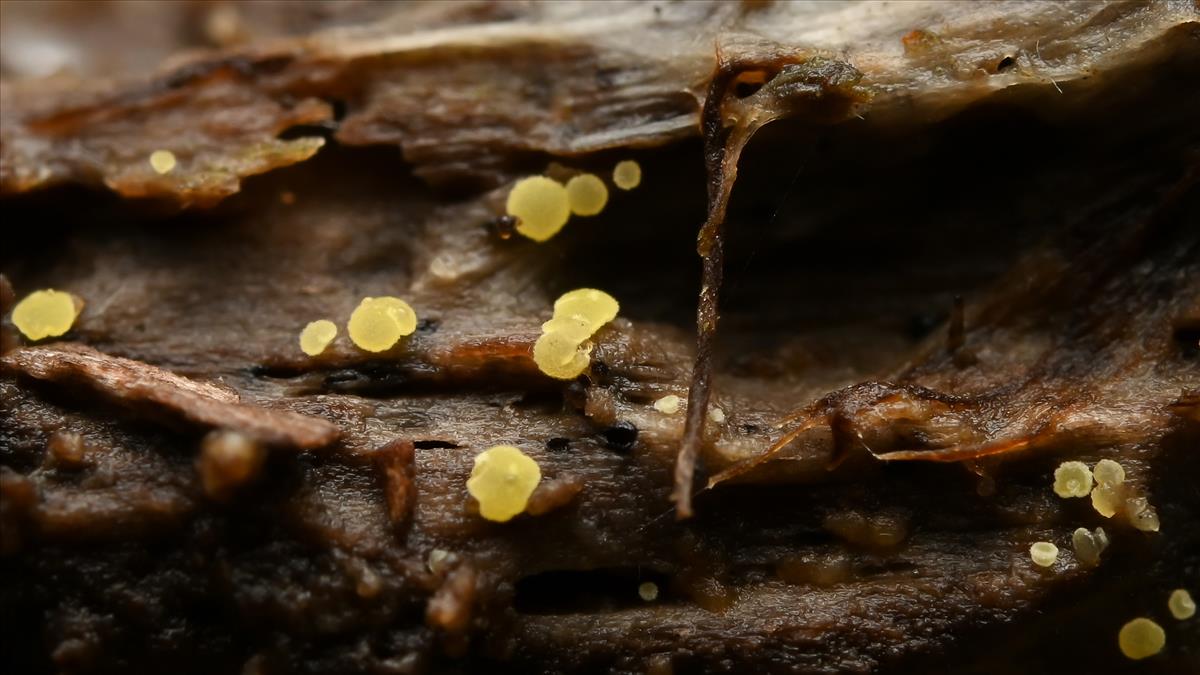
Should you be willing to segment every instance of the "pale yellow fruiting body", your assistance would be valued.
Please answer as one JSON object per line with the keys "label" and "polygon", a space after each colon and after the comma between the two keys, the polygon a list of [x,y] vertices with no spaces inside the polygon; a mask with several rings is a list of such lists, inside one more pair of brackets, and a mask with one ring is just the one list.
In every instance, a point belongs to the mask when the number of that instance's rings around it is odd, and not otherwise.
{"label": "pale yellow fruiting body", "polygon": [[1109,543],[1107,535],[1102,528],[1096,528],[1093,533],[1082,527],[1076,529],[1072,536],[1072,542],[1076,557],[1082,564],[1089,566],[1095,566],[1099,564],[1103,552],[1107,547]]}
{"label": "pale yellow fruiting body", "polygon": [[1069,461],[1061,463],[1055,471],[1053,488],[1055,493],[1061,498],[1086,497],[1092,491],[1093,477],[1091,470],[1083,462],[1075,461]]}
{"label": "pale yellow fruiting body", "polygon": [[1058,547],[1053,543],[1041,541],[1042,542],[1035,542],[1029,549],[1032,561],[1037,565],[1043,567],[1050,567],[1055,563],[1058,553]]}
{"label": "pale yellow fruiting body", "polygon": [[1116,512],[1118,508],[1123,502],[1122,490],[1118,487],[1104,486],[1099,486],[1094,488],[1091,494],[1091,499],[1094,510],[1101,515],[1107,518],[1111,518]]}
{"label": "pale yellow fruiting body", "polygon": [[591,343],[582,344],[561,333],[550,332],[542,334],[535,343],[533,351],[534,361],[542,372],[557,379],[569,380],[576,378],[586,370],[590,362]]}
{"label": "pale yellow fruiting body", "polygon": [[612,177],[615,185],[622,190],[630,190],[635,188],[641,183],[641,168],[637,161],[631,160],[625,160],[620,162],[615,166]]}
{"label": "pale yellow fruiting body", "polygon": [[657,584],[650,582],[643,582],[638,588],[639,597],[646,602],[651,602],[657,599],[659,592]]}
{"label": "pale yellow fruiting body", "polygon": [[417,322],[415,313],[407,303],[396,297],[365,297],[353,312],[347,325],[347,331],[353,343],[364,351],[375,352],[382,352],[394,346],[401,337],[408,335],[415,331]]}
{"label": "pale yellow fruiting body", "polygon": [[658,399],[653,403],[653,407],[658,411],[665,414],[674,414],[680,410],[682,400],[678,395],[671,394]]}
{"label": "pale yellow fruiting body", "polygon": [[1170,595],[1168,599],[1168,608],[1173,617],[1178,620],[1185,620],[1194,616],[1196,612],[1196,604],[1189,592],[1185,589],[1176,589]]}
{"label": "pale yellow fruiting body", "polygon": [[542,324],[543,333],[553,333],[560,334],[578,343],[588,339],[595,331],[591,323],[582,317],[574,316],[557,316]]}
{"label": "pale yellow fruiting body", "polygon": [[467,490],[479,503],[480,514],[486,519],[498,522],[505,522],[524,511],[531,495],[541,479],[541,472],[538,463],[514,446],[502,445],[490,448],[476,456],[474,466],[467,482]]}
{"label": "pale yellow fruiting body", "polygon": [[1125,498],[1123,485],[1125,477],[1124,468],[1116,461],[1105,459],[1098,462],[1093,469],[1093,473],[1097,486],[1092,490],[1091,497],[1093,507],[1099,514],[1107,518],[1111,518],[1123,504]]}
{"label": "pale yellow fruiting body", "polygon": [[593,174],[586,173],[572,177],[565,186],[567,193],[570,211],[575,215],[588,216],[599,214],[606,205],[608,198],[608,189],[602,180]]}
{"label": "pale yellow fruiting body", "polygon": [[32,292],[14,307],[11,317],[15,326],[28,340],[39,340],[49,337],[60,337],[69,331],[83,307],[82,300],[69,293],[52,289],[46,289]]}
{"label": "pale yellow fruiting body", "polygon": [[1119,463],[1113,460],[1105,459],[1098,461],[1094,468],[1093,473],[1097,484],[1103,486],[1114,486],[1122,484],[1125,479],[1125,470]]}
{"label": "pale yellow fruiting body", "polygon": [[1132,525],[1138,530],[1150,532],[1157,532],[1160,528],[1160,521],[1155,509],[1145,497],[1132,497],[1125,502],[1126,512]]}
{"label": "pale yellow fruiting body", "polygon": [[1118,643],[1121,651],[1128,659],[1139,660],[1158,654],[1163,648],[1166,642],[1164,629],[1155,622],[1146,618],[1139,617],[1127,622],[1120,630],[1118,636]]}
{"label": "pale yellow fruiting body", "polygon": [[619,307],[615,299],[606,293],[593,289],[578,289],[562,295],[555,303],[553,318],[542,325],[543,333],[534,344],[533,353],[534,361],[542,372],[555,378],[567,380],[576,378],[589,367],[592,344],[586,341],[601,327],[615,317]]}
{"label": "pale yellow fruiting body", "polygon": [[322,353],[335,338],[337,334],[337,327],[333,322],[326,319],[320,319],[307,324],[300,334],[299,339],[299,344],[302,351],[309,356],[316,356]]}
{"label": "pale yellow fruiting body", "polygon": [[603,325],[613,320],[619,312],[619,303],[610,295],[600,290],[588,288],[582,288],[565,293],[557,299],[554,305],[554,318],[570,316],[577,317],[587,322],[593,333]]}
{"label": "pale yellow fruiting body", "polygon": [[543,242],[553,237],[566,224],[571,212],[567,191],[563,185],[552,179],[544,176],[532,176],[524,179],[515,184],[508,196],[506,204],[506,212],[517,219],[516,231],[537,242]]}
{"label": "pale yellow fruiting body", "polygon": [[167,150],[155,150],[149,157],[149,162],[153,170],[160,175],[164,175],[172,171],[175,167],[177,163],[175,155],[171,152]]}
{"label": "pale yellow fruiting body", "polygon": [[708,412],[708,416],[711,421],[717,424],[722,424],[727,420],[724,412],[720,407],[712,406]]}

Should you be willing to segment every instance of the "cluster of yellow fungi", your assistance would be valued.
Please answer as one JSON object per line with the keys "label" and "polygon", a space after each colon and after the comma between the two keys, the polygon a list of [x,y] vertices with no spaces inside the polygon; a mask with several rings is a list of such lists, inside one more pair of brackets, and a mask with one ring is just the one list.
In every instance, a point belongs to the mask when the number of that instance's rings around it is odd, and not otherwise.
{"label": "cluster of yellow fungi", "polygon": [[[586,217],[596,215],[602,212],[608,201],[608,189],[602,178],[590,173],[580,173],[570,178],[565,185],[548,176],[531,176],[518,181],[509,192],[505,206],[507,215],[516,220],[515,230],[524,236],[538,242],[545,242],[557,234],[573,215]],[[635,160],[625,160],[617,164],[613,174],[613,182],[619,189],[628,190],[640,184],[641,168]]]}
{"label": "cluster of yellow fungi", "polygon": [[616,318],[620,306],[612,296],[600,290],[584,288],[574,290],[564,294],[555,302],[553,317],[542,325],[542,333],[534,345],[533,358],[541,372],[557,379],[570,380],[584,372],[589,365],[592,346],[589,340],[602,326]]}
{"label": "cluster of yellow fungi", "polygon": [[14,308],[11,316],[13,324],[29,340],[36,341],[51,337],[59,337],[67,333],[74,324],[84,305],[83,300],[73,294],[52,289],[45,289],[32,292],[18,303]]}
{"label": "cluster of yellow fungi", "polygon": [[1110,459],[1102,459],[1090,470],[1084,462],[1074,461],[1063,462],[1055,471],[1053,489],[1060,498],[1078,498],[1090,496],[1094,511],[1109,519],[1123,508],[1134,528],[1145,531],[1159,531],[1160,523],[1156,511],[1146,498],[1133,493],[1125,483],[1125,470],[1120,463]]}
{"label": "cluster of yellow fungi", "polygon": [[[1093,509],[1104,518],[1111,518],[1122,510],[1135,528],[1145,531],[1158,531],[1160,523],[1156,512],[1145,497],[1139,495],[1127,485],[1125,468],[1115,460],[1103,459],[1090,468],[1081,461],[1062,462],[1054,472],[1053,491],[1061,498],[1090,497]],[[1164,629],[1151,618],[1139,617],[1126,622],[1118,632],[1118,646],[1123,655],[1132,660],[1144,659],[1160,653],[1167,643]],[[1072,533],[1072,543],[1077,560],[1084,566],[1096,566],[1100,561],[1100,556],[1109,544],[1108,536],[1101,527],[1092,531],[1080,526]],[[1170,594],[1167,603],[1171,615],[1180,621],[1195,615],[1195,604],[1187,590],[1179,588]],[[1057,547],[1048,542],[1037,542],[1030,547],[1030,554],[1035,564],[1045,567],[1052,565],[1057,557]]]}
{"label": "cluster of yellow fungi", "polygon": [[[415,332],[417,325],[417,317],[412,307],[406,302],[395,296],[365,297],[352,313],[347,324],[347,331],[352,342],[359,348],[365,351],[376,353],[390,349],[402,338]],[[320,355],[337,336],[337,326],[329,319],[319,319],[306,325],[299,335],[299,346],[306,355],[315,356]]]}
{"label": "cluster of yellow fungi", "polygon": [[525,511],[530,498],[541,479],[541,471],[536,461],[514,446],[499,444],[477,455],[467,485],[468,493],[478,501],[480,515],[489,520],[497,522],[505,522]]}

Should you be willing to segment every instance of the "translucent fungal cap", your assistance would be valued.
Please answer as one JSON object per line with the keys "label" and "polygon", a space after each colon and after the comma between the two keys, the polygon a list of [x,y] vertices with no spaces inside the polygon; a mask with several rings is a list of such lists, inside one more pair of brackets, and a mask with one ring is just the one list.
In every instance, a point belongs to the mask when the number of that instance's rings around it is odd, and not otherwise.
{"label": "translucent fungal cap", "polygon": [[60,337],[69,331],[83,307],[82,300],[69,293],[52,289],[45,289],[31,293],[15,306],[11,316],[13,323],[28,340],[39,340],[49,337]]}
{"label": "translucent fungal cap", "polygon": [[657,599],[659,592],[657,584],[650,582],[644,582],[639,585],[638,590],[639,597],[646,602],[651,602]]}
{"label": "translucent fungal cap", "polygon": [[588,288],[582,288],[565,293],[554,302],[554,318],[572,316],[577,317],[587,322],[592,328],[593,333],[600,327],[611,321],[617,316],[619,309],[619,303],[610,295],[600,290]]}
{"label": "translucent fungal cap", "polygon": [[1124,503],[1123,490],[1118,486],[1101,485],[1094,488],[1091,494],[1091,499],[1094,510],[1101,515],[1107,518],[1111,518],[1116,512],[1119,507]]}
{"label": "translucent fungal cap", "polygon": [[1145,497],[1132,497],[1126,501],[1126,511],[1133,526],[1138,530],[1152,532],[1157,532],[1160,528],[1160,521],[1155,509]]}
{"label": "translucent fungal cap", "polygon": [[723,424],[726,420],[726,416],[724,412],[721,408],[715,406],[709,407],[708,417],[711,421],[717,424]]}
{"label": "translucent fungal cap", "polygon": [[1168,608],[1173,617],[1178,620],[1185,620],[1194,616],[1196,611],[1196,605],[1188,590],[1180,588],[1173,591],[1168,598]]}
{"label": "translucent fungal cap", "polygon": [[1127,622],[1120,630],[1118,636],[1118,643],[1121,651],[1128,659],[1139,660],[1152,656],[1159,653],[1165,645],[1166,640],[1164,630],[1155,622],[1147,618],[1140,617]]}
{"label": "translucent fungal cap", "polygon": [[506,204],[506,212],[517,219],[516,231],[537,242],[543,242],[549,240],[566,224],[571,212],[567,191],[565,187],[553,179],[543,176],[532,176],[524,179],[515,184],[508,196]]}
{"label": "translucent fungal cap", "polygon": [[1037,565],[1043,567],[1049,567],[1053,565],[1057,558],[1058,552],[1058,547],[1053,543],[1041,541],[1032,544],[1029,550],[1032,561]]}
{"label": "translucent fungal cap", "polygon": [[534,361],[542,372],[557,379],[569,380],[577,377],[585,371],[590,363],[591,343],[583,344],[560,332],[549,332],[541,335],[535,343],[533,351]]}
{"label": "translucent fungal cap", "polygon": [[415,332],[417,319],[412,307],[398,297],[365,297],[353,312],[347,325],[348,334],[355,345],[366,351],[381,352],[393,347],[400,338]]}
{"label": "translucent fungal cap", "polygon": [[571,213],[582,216],[591,216],[600,213],[606,205],[608,198],[608,189],[602,180],[593,174],[585,173],[572,177],[565,186]]}
{"label": "translucent fungal cap", "polygon": [[667,414],[673,414],[679,411],[681,406],[682,400],[679,396],[673,394],[662,397],[654,402],[653,407],[660,412]]}
{"label": "translucent fungal cap", "polygon": [[1125,469],[1117,462],[1109,459],[1099,460],[1095,466],[1093,471],[1096,482],[1102,486],[1114,486],[1122,484],[1125,479]]}
{"label": "translucent fungal cap", "polygon": [[299,344],[302,351],[309,356],[315,356],[321,354],[335,338],[337,334],[337,327],[332,321],[325,319],[320,319],[307,324],[300,334],[299,339]]}
{"label": "translucent fungal cap", "polygon": [[541,479],[541,471],[537,462],[513,446],[501,445],[490,448],[476,456],[474,466],[467,483],[468,492],[478,501],[481,515],[486,519],[498,522],[505,522],[524,511],[531,495]]}
{"label": "translucent fungal cap", "polygon": [[1072,536],[1072,544],[1077,559],[1083,564],[1089,566],[1095,566],[1099,564],[1102,552],[1107,548],[1109,542],[1106,534],[1102,528],[1096,528],[1093,533],[1082,527],[1076,529]]}
{"label": "translucent fungal cap", "polygon": [[171,152],[167,150],[155,150],[149,157],[149,162],[154,171],[161,175],[165,175],[174,169],[177,163],[175,155]]}
{"label": "translucent fungal cap", "polygon": [[595,331],[591,323],[582,317],[578,316],[557,316],[542,324],[543,333],[558,333],[578,343],[588,339]]}
{"label": "translucent fungal cap", "polygon": [[642,172],[639,163],[633,160],[625,160],[618,163],[615,167],[613,173],[613,181],[616,186],[623,190],[630,190],[635,188],[640,184]]}
{"label": "translucent fungal cap", "polygon": [[1084,462],[1074,461],[1063,462],[1055,471],[1053,488],[1055,493],[1061,498],[1085,497],[1091,492],[1093,481],[1093,476],[1091,471]]}

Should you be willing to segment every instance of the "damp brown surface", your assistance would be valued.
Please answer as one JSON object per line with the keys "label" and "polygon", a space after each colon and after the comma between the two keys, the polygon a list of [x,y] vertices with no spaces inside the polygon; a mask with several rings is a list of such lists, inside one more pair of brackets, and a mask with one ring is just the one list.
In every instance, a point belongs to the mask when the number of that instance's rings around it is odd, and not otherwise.
{"label": "damp brown surface", "polygon": [[[1166,617],[1167,594],[1199,578],[1200,392],[1200,99],[1189,85],[1200,68],[1196,16],[1186,3],[1029,4],[1018,22],[998,4],[647,3],[643,5],[271,3],[212,18],[206,5],[174,3],[155,21],[183,28],[102,60],[130,24],[127,5],[59,12],[4,5],[0,196],[0,665],[6,672],[385,673],[899,673],[1186,672],[1200,664],[1200,624]],[[507,186],[521,174],[579,169],[603,176],[629,157],[642,164],[643,182],[544,244],[500,233]],[[577,287],[600,287],[621,301],[620,317],[596,333],[589,372],[571,383],[541,375],[531,349],[559,294]],[[526,512],[505,524],[484,521],[465,487],[476,454],[496,444],[517,445],[543,472]],[[1146,496],[1163,525],[1158,533],[1135,530],[1131,513],[1102,518],[1086,499],[1058,499],[1050,488],[1059,462],[1110,459],[1125,466],[1129,493]],[[418,331],[382,354],[355,349],[343,326],[363,296],[402,296],[418,313]],[[87,301],[68,335],[30,345],[7,318],[16,299],[49,286]],[[1135,663],[1119,655],[1116,631],[1134,616],[1154,617],[1168,632],[1163,654]],[[13,21],[50,41],[78,36],[56,77],[35,80]],[[1096,565],[1075,560],[1069,541],[1076,527],[1104,528],[1111,542]],[[300,329],[320,317],[337,322],[341,334],[316,358],[299,351]],[[1034,566],[1027,550],[1037,540],[1059,545],[1053,568]],[[174,151],[180,164],[162,176],[147,161],[158,148]],[[652,406],[669,393],[686,399],[673,415]],[[660,589],[652,602],[638,596],[645,581]]]}

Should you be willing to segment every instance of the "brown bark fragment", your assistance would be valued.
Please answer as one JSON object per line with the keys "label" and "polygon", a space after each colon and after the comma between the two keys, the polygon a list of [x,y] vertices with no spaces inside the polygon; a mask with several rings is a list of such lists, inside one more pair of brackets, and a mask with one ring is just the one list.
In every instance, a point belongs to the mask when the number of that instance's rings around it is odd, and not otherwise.
{"label": "brown bark fragment", "polygon": [[271,410],[239,402],[239,396],[234,392],[211,384],[194,381],[149,364],[107,355],[84,345],[61,344],[57,345],[19,349],[5,356],[0,361],[7,367],[34,378],[59,383],[77,383],[110,400],[127,405],[145,405],[157,410],[168,412],[194,424],[236,430],[264,444],[309,449],[324,447],[336,441],[340,433],[335,425],[325,420],[288,411]]}

